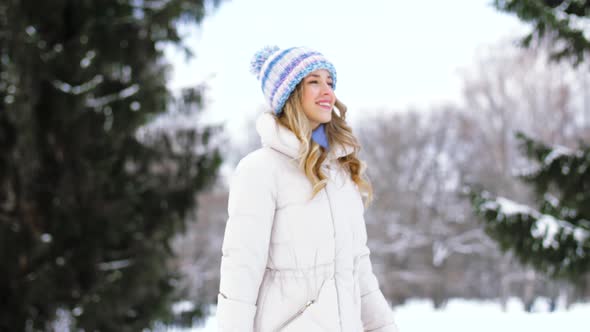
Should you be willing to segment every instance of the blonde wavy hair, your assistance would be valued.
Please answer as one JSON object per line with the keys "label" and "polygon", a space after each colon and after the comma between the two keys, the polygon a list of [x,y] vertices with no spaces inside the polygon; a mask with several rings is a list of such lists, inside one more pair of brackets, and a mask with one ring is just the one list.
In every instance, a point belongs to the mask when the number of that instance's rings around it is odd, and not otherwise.
{"label": "blonde wavy hair", "polygon": [[[328,178],[321,170],[321,166],[329,153],[321,146],[311,139],[312,128],[303,110],[301,101],[302,87],[301,82],[295,89],[286,102],[282,112],[275,118],[278,123],[293,132],[301,143],[299,154],[299,165],[312,185],[312,198],[326,186]],[[353,135],[351,127],[345,122],[347,108],[340,100],[336,99],[335,106],[339,112],[332,111],[332,120],[324,125],[330,146],[342,145],[353,147],[353,152],[345,156],[338,158],[338,162],[349,175],[358,188],[366,206],[371,202],[373,195],[372,187],[365,173],[367,165],[357,157],[361,148],[357,138]]]}

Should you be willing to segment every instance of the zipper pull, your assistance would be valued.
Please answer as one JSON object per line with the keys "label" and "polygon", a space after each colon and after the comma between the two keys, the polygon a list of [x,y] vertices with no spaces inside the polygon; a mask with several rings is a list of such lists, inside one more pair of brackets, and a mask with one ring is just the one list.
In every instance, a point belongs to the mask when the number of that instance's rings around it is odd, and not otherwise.
{"label": "zipper pull", "polygon": [[291,323],[298,317],[303,314],[306,309],[314,303],[315,303],[315,299],[312,299],[307,302],[299,311],[290,317],[275,330],[273,331],[278,332],[279,332],[284,328],[288,326]]}

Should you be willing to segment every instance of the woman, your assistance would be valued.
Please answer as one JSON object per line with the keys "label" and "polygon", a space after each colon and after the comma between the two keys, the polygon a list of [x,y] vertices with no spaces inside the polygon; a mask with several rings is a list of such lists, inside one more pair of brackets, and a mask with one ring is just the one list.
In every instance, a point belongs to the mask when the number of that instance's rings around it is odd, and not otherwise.
{"label": "woman", "polygon": [[319,52],[299,47],[281,50],[276,47],[268,47],[258,52],[252,62],[252,70],[261,82],[263,93],[273,111],[262,115],[257,122],[257,130],[261,137],[263,147],[249,154],[238,164],[231,183],[228,207],[229,216],[224,237],[217,316],[221,331],[296,331],[303,332],[336,331],[368,331],[397,332],[391,311],[372,272],[363,213],[363,197],[370,199],[371,187],[363,178],[364,166],[357,156],[360,146],[345,121],[346,108],[335,97],[336,72],[334,66]]}

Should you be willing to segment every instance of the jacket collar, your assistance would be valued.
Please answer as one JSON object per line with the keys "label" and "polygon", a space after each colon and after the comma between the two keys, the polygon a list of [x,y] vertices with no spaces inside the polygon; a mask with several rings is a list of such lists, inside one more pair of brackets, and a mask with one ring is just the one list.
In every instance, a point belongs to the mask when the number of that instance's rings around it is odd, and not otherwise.
{"label": "jacket collar", "polygon": [[[256,124],[257,131],[260,136],[262,145],[264,147],[269,147],[295,159],[299,157],[299,151],[300,143],[295,134],[286,128],[278,124],[274,117],[271,113],[265,112],[258,117]],[[353,147],[339,144],[335,144],[329,151],[327,160],[336,159],[347,155],[353,152]]]}

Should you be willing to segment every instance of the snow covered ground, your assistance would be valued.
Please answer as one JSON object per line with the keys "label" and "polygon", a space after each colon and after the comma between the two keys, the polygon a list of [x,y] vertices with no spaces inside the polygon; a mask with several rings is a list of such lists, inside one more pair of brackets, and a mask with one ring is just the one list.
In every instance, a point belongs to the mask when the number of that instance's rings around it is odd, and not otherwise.
{"label": "snow covered ground", "polygon": [[[545,332],[566,331],[570,332],[579,331],[590,331],[588,320],[590,316],[590,303],[584,304],[575,304],[567,311],[560,305],[558,310],[551,313],[547,311],[546,301],[537,301],[534,314],[525,312],[519,300],[509,300],[506,311],[503,311],[498,303],[492,302],[481,302],[462,300],[451,300],[443,310],[438,311],[433,308],[430,301],[422,300],[413,300],[402,306],[394,308],[398,326],[401,332],[430,332],[434,331],[471,332],[475,331],[482,332],[521,332],[526,331]],[[172,330],[169,332],[217,332],[215,317],[211,316],[206,322],[204,326],[188,330]]]}

